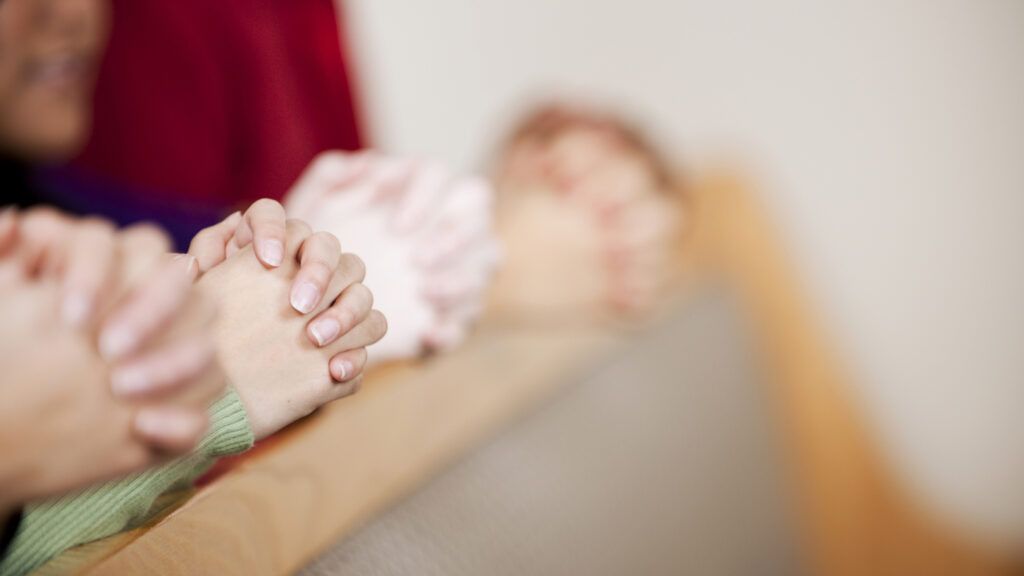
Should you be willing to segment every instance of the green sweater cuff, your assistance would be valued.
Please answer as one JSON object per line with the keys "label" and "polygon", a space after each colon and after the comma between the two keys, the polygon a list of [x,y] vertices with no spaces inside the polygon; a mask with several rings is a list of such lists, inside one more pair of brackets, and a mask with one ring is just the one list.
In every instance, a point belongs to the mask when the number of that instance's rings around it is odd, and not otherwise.
{"label": "green sweater cuff", "polygon": [[243,403],[233,388],[229,388],[227,392],[210,407],[210,429],[195,451],[210,458],[218,458],[243,452],[252,447],[254,443],[254,436]]}
{"label": "green sweater cuff", "polygon": [[254,437],[242,402],[232,388],[210,407],[211,428],[193,453],[152,469],[56,498],[30,504],[25,509],[25,514],[6,557],[0,563],[0,576],[27,574],[68,548],[103,538],[143,523],[159,511],[153,507],[158,497],[171,489],[188,486],[220,457],[245,451],[253,445]]}

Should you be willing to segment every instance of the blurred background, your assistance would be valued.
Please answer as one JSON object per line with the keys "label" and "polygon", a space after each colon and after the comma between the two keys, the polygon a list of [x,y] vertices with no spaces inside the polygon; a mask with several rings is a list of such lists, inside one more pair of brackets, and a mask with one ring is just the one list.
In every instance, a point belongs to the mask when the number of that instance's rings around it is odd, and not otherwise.
{"label": "blurred background", "polygon": [[723,162],[742,168],[756,182],[759,199],[775,223],[809,298],[854,378],[856,395],[900,470],[914,477],[915,486],[962,513],[968,509],[1022,535],[1024,448],[1018,411],[1024,397],[1024,225],[1024,3],[1010,0],[956,1],[758,2],[527,0],[485,3],[451,0],[418,3],[353,0],[347,3],[368,124],[375,143],[401,151],[437,153],[465,168],[485,166],[499,130],[533,101],[561,94],[612,106],[640,120],[682,165],[697,169]]}

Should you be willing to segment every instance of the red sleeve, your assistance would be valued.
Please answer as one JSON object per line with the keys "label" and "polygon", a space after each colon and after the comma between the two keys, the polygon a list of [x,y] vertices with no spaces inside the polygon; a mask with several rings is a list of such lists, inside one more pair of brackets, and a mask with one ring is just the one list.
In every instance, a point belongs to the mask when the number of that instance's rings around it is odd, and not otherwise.
{"label": "red sleeve", "polygon": [[207,4],[199,0],[122,0],[113,3],[113,26],[107,51],[101,68],[94,100],[94,125],[90,142],[75,164],[80,168],[159,195],[166,194],[183,201],[197,200],[213,204],[226,195],[231,187],[229,165],[232,125],[229,100],[229,83],[220,56],[224,51],[223,36],[215,33],[209,19],[195,18],[196,12]]}
{"label": "red sleeve", "polygon": [[125,185],[147,190],[146,194],[229,208],[262,197],[280,198],[316,153],[329,149],[358,149],[362,143],[333,0],[291,0],[287,2],[256,0],[118,0],[114,2],[114,26],[95,97],[95,124],[92,139],[75,166]]}
{"label": "red sleeve", "polygon": [[330,149],[354,150],[360,147],[360,140],[333,0],[292,0],[288,2],[254,2],[250,0],[233,0],[246,6],[246,25],[238,30],[246,53],[235,55],[239,71],[238,88],[246,93],[239,95],[240,117],[244,118],[236,159],[240,186],[248,200],[263,197],[280,198],[318,152]]}

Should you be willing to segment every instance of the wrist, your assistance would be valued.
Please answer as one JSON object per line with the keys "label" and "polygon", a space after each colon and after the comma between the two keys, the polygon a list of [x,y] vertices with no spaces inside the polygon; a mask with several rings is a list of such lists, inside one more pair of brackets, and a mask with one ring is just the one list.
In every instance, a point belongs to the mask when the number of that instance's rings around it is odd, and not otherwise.
{"label": "wrist", "polygon": [[198,447],[198,451],[209,457],[219,457],[243,452],[251,447],[255,440],[253,427],[242,399],[233,387],[229,386],[225,394],[210,407],[210,428]]}

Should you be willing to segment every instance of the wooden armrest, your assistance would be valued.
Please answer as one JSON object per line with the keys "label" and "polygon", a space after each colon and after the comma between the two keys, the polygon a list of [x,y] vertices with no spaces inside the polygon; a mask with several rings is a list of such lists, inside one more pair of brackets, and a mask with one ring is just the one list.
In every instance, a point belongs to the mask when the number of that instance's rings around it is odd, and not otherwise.
{"label": "wooden armrest", "polygon": [[195,495],[189,502],[153,527],[124,534],[75,550],[57,559],[64,573],[77,558],[75,571],[93,574],[280,574],[295,571],[346,532],[422,482],[428,476],[545,395],[616,343],[614,334],[586,328],[553,329],[504,329],[485,326],[463,349],[420,365],[385,368],[369,377],[361,394],[332,405],[284,432],[284,437]]}
{"label": "wooden armrest", "polygon": [[892,574],[1017,574],[1021,568],[1014,560],[983,549],[924,510],[888,468],[859,409],[851,379],[819,314],[814,310],[780,238],[746,182],[727,172],[704,184],[699,202],[702,213],[702,258],[736,288],[746,307],[774,386],[773,392],[785,429],[781,431],[791,459],[793,499],[803,520],[804,546],[812,573],[833,575]]}

